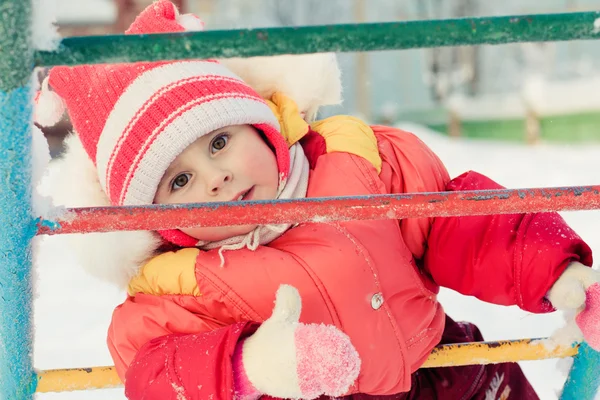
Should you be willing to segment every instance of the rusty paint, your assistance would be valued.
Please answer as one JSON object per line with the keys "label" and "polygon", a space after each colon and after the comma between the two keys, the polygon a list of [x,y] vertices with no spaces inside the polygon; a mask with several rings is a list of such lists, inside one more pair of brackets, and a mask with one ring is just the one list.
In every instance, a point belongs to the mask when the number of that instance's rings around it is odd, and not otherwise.
{"label": "rusty paint", "polygon": [[558,345],[547,339],[523,339],[519,340],[508,340],[493,342],[478,342],[436,346],[422,367],[423,368],[442,367],[481,364],[486,364],[517,361],[567,357],[576,355],[578,351],[578,345]]}
{"label": "rusty paint", "polygon": [[38,225],[38,234],[56,234],[134,230],[156,230],[197,226],[225,226],[251,224],[270,224],[359,220],[416,218],[442,216],[481,215],[600,209],[599,186],[558,188],[483,190],[479,191],[441,192],[382,195],[244,202],[210,203],[116,207],[82,208],[68,209],[65,217],[52,224],[41,221]]}

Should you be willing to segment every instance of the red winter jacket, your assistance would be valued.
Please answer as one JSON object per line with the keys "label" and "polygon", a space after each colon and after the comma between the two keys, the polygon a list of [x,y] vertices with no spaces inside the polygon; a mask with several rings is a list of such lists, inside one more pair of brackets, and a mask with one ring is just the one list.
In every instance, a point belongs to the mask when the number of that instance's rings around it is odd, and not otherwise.
{"label": "red winter jacket", "polygon": [[[410,390],[411,373],[419,368],[440,339],[444,326],[444,313],[435,296],[441,285],[495,304],[516,305],[535,314],[553,310],[545,295],[570,261],[578,261],[591,266],[591,250],[557,213],[542,213],[459,217],[301,224],[268,245],[253,251],[245,249],[226,253],[226,266],[221,269],[217,252],[187,249],[161,254],[144,266],[139,276],[130,282],[128,299],[115,310],[108,338],[109,347],[129,399],[232,399],[233,391],[231,358],[239,339],[249,335],[271,314],[275,291],[283,282],[295,286],[303,299],[301,322],[333,324],[349,335],[362,360],[361,374],[350,393],[391,394]],[[415,135],[392,128],[372,126],[381,164],[359,156],[361,150],[340,151],[333,142],[345,129],[354,130],[357,121],[335,123],[315,126],[321,135],[312,132],[302,141],[311,166],[308,197],[467,190],[502,188],[497,183],[475,172],[469,172],[451,180],[439,159]],[[379,308],[372,298],[382,295],[383,303]]]}

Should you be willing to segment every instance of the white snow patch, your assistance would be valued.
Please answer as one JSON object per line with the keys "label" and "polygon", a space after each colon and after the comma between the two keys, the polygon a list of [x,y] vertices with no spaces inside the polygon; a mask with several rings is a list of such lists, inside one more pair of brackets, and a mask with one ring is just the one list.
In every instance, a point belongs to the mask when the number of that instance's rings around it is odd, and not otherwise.
{"label": "white snow patch", "polygon": [[564,311],[560,313],[563,319],[562,324],[551,336],[549,342],[557,345],[566,346],[570,345],[576,342],[581,342],[583,339],[583,334],[581,330],[578,326],[575,321],[576,312],[572,310]]}
{"label": "white snow patch", "polygon": [[329,218],[326,216],[314,216],[311,220],[311,222],[316,223],[324,223],[329,221]]}
{"label": "white snow patch", "polygon": [[60,42],[60,36],[58,33],[55,23],[57,22],[56,15],[56,0],[33,0],[32,7],[32,34],[33,44],[36,49],[48,51],[56,50]]}
{"label": "white snow patch", "polygon": [[116,2],[111,0],[52,0],[56,2],[56,10],[57,22],[60,24],[111,24],[115,22],[117,18],[117,11]]}
{"label": "white snow patch", "polygon": [[600,18],[596,18],[598,19],[595,19],[593,24],[594,28],[594,33],[596,33],[600,32]]}
{"label": "white snow patch", "polygon": [[560,81],[549,80],[540,75],[532,75],[527,78],[519,92],[493,94],[484,94],[473,97],[468,97],[458,93],[450,96],[446,103],[446,107],[462,119],[473,120],[504,119],[516,119],[525,118],[529,110],[540,116],[547,116],[600,111],[600,74],[596,73],[587,77]]}
{"label": "white snow patch", "polygon": [[181,386],[174,384],[176,383],[171,383],[171,385],[177,396],[177,400],[187,400],[187,398],[185,395],[185,388]]}

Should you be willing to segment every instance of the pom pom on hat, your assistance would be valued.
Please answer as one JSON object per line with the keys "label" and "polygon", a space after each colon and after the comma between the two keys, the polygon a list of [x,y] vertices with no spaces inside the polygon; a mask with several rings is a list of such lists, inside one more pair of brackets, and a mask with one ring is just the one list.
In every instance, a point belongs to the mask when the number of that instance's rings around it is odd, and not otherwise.
{"label": "pom pom on hat", "polygon": [[200,31],[204,30],[204,22],[199,18],[191,14],[180,14],[176,7],[169,0],[159,0],[146,8],[135,20],[125,34],[137,34],[160,33],[172,32],[195,31]]}
{"label": "pom pom on hat", "polygon": [[35,98],[34,121],[35,122],[44,127],[50,127],[56,125],[62,118],[66,110],[65,104],[62,98],[55,92],[49,89],[48,84],[48,78],[45,78],[42,84],[42,89],[38,91]]}
{"label": "pom pom on hat", "polygon": [[204,22],[196,16],[192,14],[183,14],[177,16],[176,20],[178,24],[182,26],[186,31],[203,31],[205,26]]}

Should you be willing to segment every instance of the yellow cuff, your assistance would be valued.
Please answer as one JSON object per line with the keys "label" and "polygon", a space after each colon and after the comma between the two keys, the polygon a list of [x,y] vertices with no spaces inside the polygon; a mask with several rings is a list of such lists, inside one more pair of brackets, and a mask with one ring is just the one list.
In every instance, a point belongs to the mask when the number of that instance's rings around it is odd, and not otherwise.
{"label": "yellow cuff", "polygon": [[187,248],[172,252],[166,252],[155,257],[143,266],[140,272],[137,276],[130,280],[128,288],[128,294],[132,296],[138,293],[142,293],[154,295],[188,295],[199,296],[200,294],[195,274],[196,259],[200,250],[196,248]]}

